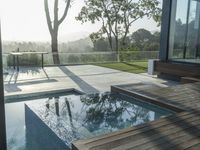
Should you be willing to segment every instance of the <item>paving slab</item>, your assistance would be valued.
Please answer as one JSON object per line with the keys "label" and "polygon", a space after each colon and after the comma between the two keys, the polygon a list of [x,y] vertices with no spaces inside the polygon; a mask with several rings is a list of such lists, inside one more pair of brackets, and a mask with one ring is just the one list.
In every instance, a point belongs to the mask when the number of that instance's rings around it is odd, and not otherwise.
{"label": "paving slab", "polygon": [[76,66],[68,66],[50,67],[46,67],[43,69],[38,67],[20,68],[19,72],[13,71],[15,70],[10,69],[8,74],[4,76],[5,94],[6,96],[42,92],[54,90],[60,90],[73,88],[84,92],[85,93],[93,93],[110,91],[110,85],[131,84],[143,83],[150,84],[154,84],[161,87],[166,87],[177,83],[160,79],[155,76],[151,76],[145,73],[141,74],[137,74],[125,72],[113,69],[106,68],[93,65],[78,65]]}

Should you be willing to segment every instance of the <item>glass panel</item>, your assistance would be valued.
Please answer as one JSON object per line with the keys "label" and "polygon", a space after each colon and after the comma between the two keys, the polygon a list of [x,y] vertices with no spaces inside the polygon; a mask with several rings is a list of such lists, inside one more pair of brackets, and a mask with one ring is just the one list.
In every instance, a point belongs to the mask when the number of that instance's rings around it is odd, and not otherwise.
{"label": "glass panel", "polygon": [[172,2],[171,21],[170,28],[169,49],[169,59],[171,60],[184,62],[199,63],[200,63],[200,44],[199,46],[200,40],[200,1],[194,0],[176,0]]}
{"label": "glass panel", "polygon": [[187,44],[186,53],[186,58],[189,59],[195,59],[196,57],[198,46],[197,48],[198,44],[199,27],[199,17],[200,4],[199,2],[192,0],[190,3],[189,15],[188,26]]}
{"label": "glass panel", "polygon": [[170,59],[174,59],[183,58],[183,55],[185,44],[184,45],[186,31],[187,15],[187,10],[188,0],[175,0],[173,1],[172,2],[171,20],[170,30],[170,34],[169,51],[169,57]]}

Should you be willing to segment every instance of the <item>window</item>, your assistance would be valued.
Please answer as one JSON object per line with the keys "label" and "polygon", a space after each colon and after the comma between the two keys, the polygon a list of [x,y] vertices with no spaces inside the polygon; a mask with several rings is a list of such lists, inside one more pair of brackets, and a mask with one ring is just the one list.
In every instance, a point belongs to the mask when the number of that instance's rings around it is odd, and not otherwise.
{"label": "window", "polygon": [[170,27],[169,48],[169,52],[168,57],[169,55],[169,60],[185,62],[198,63],[200,63],[200,1],[198,0],[174,0],[173,2],[172,0],[171,19]]}

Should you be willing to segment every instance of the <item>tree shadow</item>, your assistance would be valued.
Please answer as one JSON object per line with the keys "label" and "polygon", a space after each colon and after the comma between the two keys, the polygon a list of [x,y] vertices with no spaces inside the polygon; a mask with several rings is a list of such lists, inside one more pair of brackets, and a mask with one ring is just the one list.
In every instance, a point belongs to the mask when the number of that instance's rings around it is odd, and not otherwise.
{"label": "tree shadow", "polygon": [[134,67],[138,69],[147,70],[147,67],[139,66],[141,65],[131,64],[127,62],[122,62],[125,64],[129,66],[130,66]]}
{"label": "tree shadow", "polygon": [[[6,75],[4,79],[9,78],[9,80],[7,81],[9,85],[11,82],[17,83],[17,81],[27,81],[41,79],[45,79],[43,78],[36,78],[32,79],[31,77],[32,77],[38,74],[44,73],[45,77],[45,78],[50,79],[45,69],[41,69],[37,67],[21,67],[19,71],[13,70],[15,69],[10,69],[8,75]],[[30,73],[30,78],[18,79],[18,76],[22,74],[23,76],[24,74],[29,75]]]}
{"label": "tree shadow", "polygon": [[57,80],[53,79],[47,79],[43,80],[39,80],[26,82],[20,83],[16,83],[16,82],[12,84],[4,84],[5,91],[9,93],[13,92],[17,92],[22,91],[19,87],[19,86],[30,85],[39,84],[46,83],[50,83],[57,82]]}
{"label": "tree shadow", "polygon": [[83,80],[78,76],[76,75],[67,68],[68,67],[62,66],[57,67],[65,74],[70,78],[79,86],[82,91],[88,94],[95,93],[99,93],[99,91],[89,84]]}
{"label": "tree shadow", "polygon": [[[5,91],[9,93],[14,92],[19,92],[23,90],[19,88],[19,86],[30,85],[45,83],[57,82],[58,81],[54,79],[50,79],[45,69],[41,69],[37,67],[22,67],[24,68],[20,68],[19,72],[15,71],[14,69],[10,69],[9,72],[9,76],[8,74],[5,78],[4,85]],[[39,78],[30,78],[33,76],[39,74],[41,74],[41,72],[44,72],[45,77]],[[18,77],[22,74],[27,74],[27,75],[31,74],[29,78]],[[8,79],[6,82],[6,78]]]}
{"label": "tree shadow", "polygon": [[21,89],[15,84],[11,85],[5,84],[4,86],[4,90],[9,93],[15,92],[19,92],[23,90]]}

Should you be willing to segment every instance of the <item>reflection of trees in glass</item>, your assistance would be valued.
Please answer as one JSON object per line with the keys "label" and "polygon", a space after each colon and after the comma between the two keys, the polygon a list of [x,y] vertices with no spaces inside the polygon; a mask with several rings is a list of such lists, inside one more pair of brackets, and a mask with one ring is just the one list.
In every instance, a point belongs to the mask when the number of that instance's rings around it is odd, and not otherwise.
{"label": "reflection of trees in glass", "polygon": [[187,44],[188,48],[186,56],[186,58],[194,58],[198,47],[197,48],[198,44],[197,46],[198,42],[197,40],[198,38],[198,29],[195,29],[195,20],[193,20],[189,23],[188,28],[188,33]]}
{"label": "reflection of trees in glass", "polygon": [[91,132],[95,130],[106,130],[113,131],[117,129],[121,129],[130,126],[149,121],[150,117],[147,110],[146,109],[139,106],[133,104],[127,101],[123,100],[123,97],[120,98],[119,96],[117,97],[113,95],[107,94],[96,94],[88,97],[84,97],[86,96],[81,97],[81,102],[85,105],[86,113],[85,119],[84,122],[84,126],[90,130]]}
{"label": "reflection of trees in glass", "polygon": [[[183,51],[185,46],[187,46],[187,58],[194,58],[195,53],[197,49],[197,45],[198,43],[197,41],[198,29],[195,29],[195,22],[194,18],[188,23],[188,27],[187,25],[182,23],[181,19],[177,19],[175,27],[176,27],[175,31],[174,42],[174,48],[173,57],[176,58],[183,58]],[[186,44],[185,42],[185,38],[187,39]],[[186,34],[187,31],[187,36]]]}
{"label": "reflection of trees in glass", "polygon": [[176,27],[175,31],[174,44],[174,49],[177,50],[175,49],[179,50],[177,49],[183,49],[184,40],[186,29],[186,24],[183,24],[181,20],[182,19],[178,19],[176,22],[176,26],[175,24]]}

